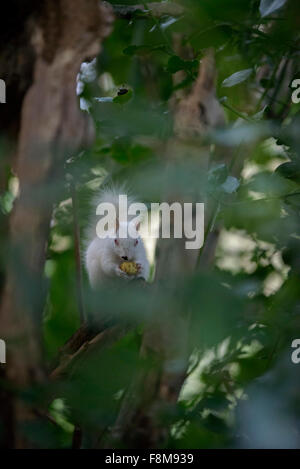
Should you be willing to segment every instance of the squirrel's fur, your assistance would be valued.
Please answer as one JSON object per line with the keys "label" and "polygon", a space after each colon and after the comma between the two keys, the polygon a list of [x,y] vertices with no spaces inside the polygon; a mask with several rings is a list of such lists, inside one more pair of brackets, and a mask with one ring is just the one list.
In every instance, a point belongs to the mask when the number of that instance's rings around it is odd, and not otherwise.
{"label": "squirrel's fur", "polygon": [[[85,265],[91,286],[95,288],[107,278],[116,276],[129,279],[134,278],[120,269],[121,263],[127,260],[135,262],[138,267],[138,273],[136,277],[140,277],[147,280],[149,275],[149,265],[143,241],[138,233],[139,223],[131,227],[134,232],[134,238],[129,235],[129,226],[132,222],[132,217],[128,216],[128,222],[119,222],[119,195],[127,195],[127,199],[128,207],[135,202],[134,198],[126,194],[126,189],[124,186],[116,187],[111,186],[101,190],[93,200],[94,212],[92,222],[86,232]],[[110,203],[115,207],[116,213],[116,219],[113,232],[109,232],[103,237],[97,236],[96,227],[99,218],[96,214],[96,207],[101,203]],[[120,227],[125,228],[127,234],[127,238],[120,238],[119,233]]]}

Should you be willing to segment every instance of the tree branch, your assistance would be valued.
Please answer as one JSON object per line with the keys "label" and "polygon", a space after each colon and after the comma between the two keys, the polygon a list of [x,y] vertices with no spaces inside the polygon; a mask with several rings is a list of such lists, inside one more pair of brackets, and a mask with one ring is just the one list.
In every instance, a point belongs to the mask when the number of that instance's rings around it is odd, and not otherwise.
{"label": "tree branch", "polygon": [[177,17],[182,15],[184,12],[184,8],[180,5],[173,2],[161,2],[163,3],[156,2],[147,3],[148,11],[143,4],[131,5],[112,5],[115,15],[119,18],[128,20],[134,17],[141,18],[147,17],[151,12],[151,15],[157,18],[161,18],[163,16],[173,16]]}
{"label": "tree branch", "polygon": [[[68,347],[64,348],[61,357],[59,365],[53,370],[50,376],[51,379],[56,379],[67,373],[74,364],[87,353],[98,348],[103,348],[108,346],[112,344],[116,341],[121,338],[127,333],[128,329],[125,325],[119,326],[120,325],[112,327],[100,332],[94,337],[81,343],[81,344],[76,351],[70,354],[68,352],[70,346],[71,346],[70,350],[72,350],[72,346],[74,346],[75,341],[70,341]],[[81,327],[77,332],[81,331],[82,335],[84,336],[86,332]]]}
{"label": "tree branch", "polygon": [[83,293],[83,278],[82,265],[80,251],[80,231],[78,217],[78,202],[75,183],[71,175],[70,180],[70,188],[72,201],[73,213],[74,239],[75,260],[76,266],[76,277],[77,293],[78,305],[80,316],[80,321],[82,325],[87,319],[85,311]]}

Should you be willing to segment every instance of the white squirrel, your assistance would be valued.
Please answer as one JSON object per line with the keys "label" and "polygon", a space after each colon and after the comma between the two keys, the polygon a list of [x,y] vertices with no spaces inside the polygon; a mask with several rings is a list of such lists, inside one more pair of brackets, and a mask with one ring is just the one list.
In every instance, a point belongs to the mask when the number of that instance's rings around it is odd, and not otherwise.
{"label": "white squirrel", "polygon": [[[95,207],[102,203],[110,203],[115,207],[116,213],[116,218],[113,231],[107,232],[105,237],[98,237],[96,231],[96,224],[92,223],[93,227],[88,229],[88,238],[85,253],[85,265],[91,286],[95,289],[107,278],[120,277],[128,279],[137,278],[143,278],[148,281],[150,268],[143,240],[138,233],[140,222],[132,226],[133,221],[128,217],[128,222],[120,222],[119,218],[120,208],[119,202],[120,202],[119,196],[124,195],[124,189],[120,188],[106,188],[101,191],[99,196],[94,199]],[[136,263],[138,271],[137,276],[130,276],[119,267],[125,261],[132,261]],[[128,206],[135,202],[133,198],[127,196]],[[127,233],[127,237],[120,237],[120,229]],[[129,236],[133,232],[134,236]]]}

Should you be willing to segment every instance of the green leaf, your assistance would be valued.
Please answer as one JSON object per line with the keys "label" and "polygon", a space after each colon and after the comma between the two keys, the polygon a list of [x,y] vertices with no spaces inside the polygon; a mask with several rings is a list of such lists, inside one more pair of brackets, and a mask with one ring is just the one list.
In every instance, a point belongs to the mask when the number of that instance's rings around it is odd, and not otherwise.
{"label": "green leaf", "polygon": [[247,190],[248,190],[265,194],[266,197],[279,197],[283,196],[291,191],[295,187],[293,183],[285,178],[282,177],[279,172],[275,172],[263,171],[256,174],[246,183]]}
{"label": "green leaf", "polygon": [[261,110],[252,116],[252,120],[253,119],[257,121],[261,120],[264,116],[264,114],[268,106],[266,104]]}
{"label": "green leaf", "polygon": [[142,56],[154,51],[159,51],[166,52],[167,48],[164,44],[157,44],[159,45],[150,46],[146,45],[142,45],[136,46],[138,45],[133,45],[129,46],[123,50],[123,54],[131,56],[136,55]]}
{"label": "green leaf", "polygon": [[222,83],[222,86],[225,87],[231,87],[241,83],[247,80],[252,73],[252,68],[248,68],[250,69],[246,69],[236,72],[230,76],[225,79]]}
{"label": "green leaf", "polygon": [[178,21],[178,18],[175,18],[171,16],[167,17],[162,23],[161,21],[160,27],[162,30],[166,30],[167,28],[173,24]]}
{"label": "green leaf", "polygon": [[300,183],[300,164],[297,160],[292,162],[287,162],[280,165],[276,170],[280,175],[286,178],[294,181]]}
{"label": "green leaf", "polygon": [[213,141],[220,144],[228,146],[236,146],[247,143],[255,142],[261,138],[266,137],[270,135],[270,129],[267,124],[260,123],[256,122],[258,123],[240,125],[235,127],[231,127],[214,131],[211,136]]}
{"label": "green leaf", "polygon": [[222,163],[212,167],[209,171],[208,175],[208,179],[209,185],[219,185],[226,181],[226,179],[228,176],[228,170],[227,166],[223,163]]}
{"label": "green leaf", "polygon": [[130,46],[129,46],[123,50],[123,53],[126,55],[132,56],[133,55],[141,55],[145,53],[145,52],[149,52],[149,46],[142,45],[138,46],[136,45],[132,45]]}
{"label": "green leaf", "polygon": [[270,15],[276,11],[283,6],[286,2],[286,0],[261,0],[259,10],[262,17],[265,17]]}
{"label": "green leaf", "polygon": [[187,72],[192,70],[192,69],[197,67],[199,62],[196,60],[189,61],[181,59],[179,56],[173,55],[175,56],[170,57],[169,62],[168,60],[167,70],[171,73],[175,73],[180,70],[183,70]]}

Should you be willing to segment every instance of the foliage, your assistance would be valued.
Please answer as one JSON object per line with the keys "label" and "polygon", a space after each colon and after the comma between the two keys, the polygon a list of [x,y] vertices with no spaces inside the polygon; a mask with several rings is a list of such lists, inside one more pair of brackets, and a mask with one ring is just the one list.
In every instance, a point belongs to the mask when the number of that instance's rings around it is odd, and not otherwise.
{"label": "foliage", "polygon": [[[74,424],[79,421],[86,430],[85,446],[92,446],[94,433],[113,425],[123,396],[137,370],[149,366],[139,356],[143,325],[154,314],[190,314],[189,371],[177,403],[162,418],[168,429],[167,448],[264,447],[298,447],[300,430],[299,379],[297,366],[291,363],[291,342],[300,332],[299,275],[300,271],[299,252],[300,169],[299,104],[292,104],[290,83],[299,71],[299,5],[295,2],[272,0],[190,0],[181,2],[185,10],[183,16],[156,18],[150,14],[134,15],[131,20],[118,19],[97,60],[91,64],[92,79],[81,73],[80,104],[92,118],[97,131],[93,146],[70,158],[65,167],[64,186],[53,214],[45,273],[49,290],[43,325],[45,351],[50,367],[59,349],[80,325],[76,297],[73,216],[69,181],[71,176],[75,182],[79,204],[78,214],[82,236],[89,216],[88,206],[91,193],[105,180],[126,181],[130,189],[147,202],[161,201],[166,190],[175,190],[182,194],[205,192],[207,199],[218,205],[213,223],[222,227],[214,267],[211,271],[190,272],[179,279],[166,278],[153,295],[151,290],[141,290],[138,285],[105,287],[92,296],[84,276],[84,298],[87,311],[95,319],[107,323],[129,320],[135,327],[105,352],[91,354],[84,366],[79,366],[71,380],[62,381],[58,388],[32,390],[28,400],[37,394],[56,397],[48,409],[57,423],[57,433],[45,428],[31,428],[27,431],[35,445],[43,447],[65,447],[69,445]],[[176,89],[190,90],[207,47],[214,47],[218,72],[217,95],[223,104],[227,119],[226,127],[212,131],[199,145],[199,158],[208,153],[208,143],[221,147],[231,158],[225,162],[211,161],[208,174],[200,174],[194,161],[165,162],[163,145],[173,137],[172,122],[169,100]],[[175,33],[183,35],[185,45],[193,49],[193,59],[186,60],[174,50],[172,38]],[[9,184],[0,201],[1,220],[8,216],[15,193]],[[179,84],[174,84],[173,75],[183,70],[187,77]],[[5,259],[3,247],[0,258]]]}

